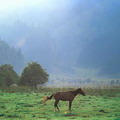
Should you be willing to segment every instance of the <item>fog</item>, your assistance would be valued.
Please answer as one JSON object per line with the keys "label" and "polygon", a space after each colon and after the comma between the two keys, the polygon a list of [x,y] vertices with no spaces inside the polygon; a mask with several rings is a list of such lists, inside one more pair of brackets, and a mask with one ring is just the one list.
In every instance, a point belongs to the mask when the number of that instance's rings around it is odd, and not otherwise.
{"label": "fog", "polygon": [[85,79],[89,78],[94,80],[101,79],[105,80],[108,79],[120,79],[120,28],[120,1],[118,0],[71,0],[9,0],[0,0],[0,38],[5,41],[10,45],[21,51],[24,56],[25,63],[32,61],[36,61],[42,65],[50,74],[54,75],[56,74],[68,76],[74,76],[77,78]]}

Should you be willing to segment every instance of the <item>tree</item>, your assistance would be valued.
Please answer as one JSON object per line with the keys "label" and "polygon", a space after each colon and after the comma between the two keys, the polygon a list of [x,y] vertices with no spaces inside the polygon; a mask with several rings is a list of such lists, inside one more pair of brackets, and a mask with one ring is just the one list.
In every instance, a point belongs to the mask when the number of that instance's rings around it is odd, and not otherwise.
{"label": "tree", "polygon": [[19,77],[15,71],[14,70],[12,65],[8,64],[3,64],[5,65],[1,65],[0,68],[0,86],[3,87],[8,87],[14,83],[17,83]]}
{"label": "tree", "polygon": [[37,84],[43,84],[48,81],[48,77],[49,77],[48,73],[43,69],[41,65],[36,62],[31,62],[33,63],[28,63],[28,64],[24,69],[22,73],[20,78],[19,85],[24,86],[30,86],[36,88]]}

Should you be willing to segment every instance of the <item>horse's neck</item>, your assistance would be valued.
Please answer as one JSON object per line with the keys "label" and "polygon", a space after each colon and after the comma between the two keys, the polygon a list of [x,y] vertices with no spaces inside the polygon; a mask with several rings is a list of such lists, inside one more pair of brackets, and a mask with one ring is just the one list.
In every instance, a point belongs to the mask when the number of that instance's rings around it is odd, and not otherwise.
{"label": "horse's neck", "polygon": [[72,91],[72,92],[75,98],[76,95],[78,95],[78,92],[76,91]]}

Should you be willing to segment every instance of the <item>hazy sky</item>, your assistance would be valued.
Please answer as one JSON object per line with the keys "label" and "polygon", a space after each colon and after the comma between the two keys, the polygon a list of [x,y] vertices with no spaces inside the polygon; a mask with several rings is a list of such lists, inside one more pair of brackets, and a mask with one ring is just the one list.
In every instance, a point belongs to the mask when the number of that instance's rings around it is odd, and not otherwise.
{"label": "hazy sky", "polygon": [[9,16],[21,14],[26,10],[30,10],[30,8],[33,9],[40,9],[45,11],[46,10],[50,10],[58,8],[61,9],[59,8],[69,7],[75,3],[79,1],[77,0],[76,1],[70,0],[56,0],[58,1],[54,0],[0,0],[0,18],[5,18]]}

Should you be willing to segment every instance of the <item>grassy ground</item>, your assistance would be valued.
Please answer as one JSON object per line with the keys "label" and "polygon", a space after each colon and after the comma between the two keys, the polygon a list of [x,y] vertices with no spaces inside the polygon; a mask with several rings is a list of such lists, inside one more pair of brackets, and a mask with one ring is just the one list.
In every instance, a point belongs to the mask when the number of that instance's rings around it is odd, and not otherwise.
{"label": "grassy ground", "polygon": [[[51,92],[50,89],[45,91],[46,90],[40,91],[26,92],[22,92],[10,93],[1,91],[0,94],[0,120],[14,120],[12,119],[19,120],[72,120],[70,119],[79,120],[120,120],[120,89],[118,88],[114,89],[101,89],[97,90],[93,89],[84,89],[85,93],[86,91],[87,96],[84,96],[78,95],[73,102],[72,108],[72,112],[69,112],[68,109],[68,102],[62,102],[61,100],[59,104],[60,112],[56,112],[55,113],[53,103],[54,105],[54,99],[51,100],[46,102],[46,103],[41,102],[43,96],[48,96],[52,94],[54,92],[52,88]],[[90,94],[91,92],[95,94]],[[57,89],[54,90],[57,91]],[[58,91],[60,90],[59,88]],[[111,95],[110,93],[111,91]]]}

